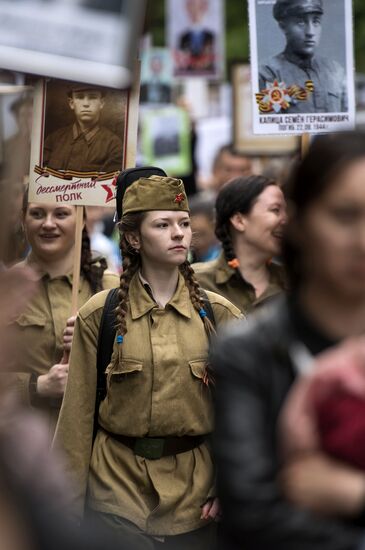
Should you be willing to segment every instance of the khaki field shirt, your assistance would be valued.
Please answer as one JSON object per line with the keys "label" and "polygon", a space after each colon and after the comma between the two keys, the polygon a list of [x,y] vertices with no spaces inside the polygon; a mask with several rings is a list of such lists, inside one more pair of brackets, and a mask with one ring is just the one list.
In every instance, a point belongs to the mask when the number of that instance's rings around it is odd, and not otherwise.
{"label": "khaki field shirt", "polygon": [[[66,321],[71,315],[72,275],[68,275],[51,279],[48,275],[44,275],[39,282],[38,290],[14,324],[15,340],[19,348],[19,353],[15,360],[15,382],[14,387],[24,404],[32,405],[44,412],[49,422],[50,435],[53,435],[61,403],[59,399],[50,399],[38,397],[31,403],[30,398],[30,380],[32,372],[38,375],[46,374],[53,365],[59,363],[63,354],[63,332],[66,326]],[[89,283],[81,275],[79,293],[79,306],[83,305],[92,295]],[[119,278],[116,274],[106,271],[103,277],[103,287],[109,289],[119,285]]]}
{"label": "khaki field shirt", "polygon": [[75,122],[73,125],[57,130],[48,136],[45,141],[44,150],[43,166],[47,166],[56,170],[71,170],[85,172],[112,172],[122,169],[123,143],[117,135],[104,126],[98,126],[86,132],[82,132]]}
{"label": "khaki field shirt", "polygon": [[228,265],[223,253],[221,253],[217,259],[209,262],[204,262],[193,264],[193,268],[197,279],[202,288],[212,291],[223,296],[240,309],[243,314],[247,314],[286,288],[285,276],[283,267],[274,263],[269,264],[270,278],[270,282],[268,287],[264,293],[258,298],[256,298],[254,287],[243,279],[236,271]]}
{"label": "khaki field shirt", "polygon": [[[99,429],[92,450],[92,439],[96,383],[96,355],[99,326],[107,291],[94,296],[80,311],[75,329],[68,382],[55,437],[56,445],[66,453],[68,468],[76,486],[74,510],[78,516],[82,515],[86,493],[88,506],[98,511],[117,515],[132,522],[152,536],[173,535],[191,531],[207,524],[201,518],[201,506],[214,491],[214,469],[207,441],[188,452],[152,460],[135,455],[129,448]],[[203,383],[208,351],[208,339],[200,316],[192,306],[188,290],[181,275],[174,295],[165,308],[159,307],[136,274],[131,281],[129,291],[130,305],[127,317],[127,332],[121,345],[115,342],[111,362],[107,368],[107,395],[99,409],[99,424],[108,431],[126,436],[141,437],[190,436],[210,434],[213,428],[213,410],[211,388]],[[239,310],[222,297],[209,293],[216,321],[218,327],[241,316]],[[110,367],[119,356],[119,364],[114,370]]]}

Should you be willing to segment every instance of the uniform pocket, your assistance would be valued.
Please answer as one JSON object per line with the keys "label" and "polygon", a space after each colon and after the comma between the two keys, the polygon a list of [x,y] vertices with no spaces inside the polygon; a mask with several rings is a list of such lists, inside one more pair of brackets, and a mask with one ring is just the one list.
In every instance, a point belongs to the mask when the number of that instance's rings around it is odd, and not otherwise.
{"label": "uniform pocket", "polygon": [[115,383],[121,382],[128,377],[132,376],[137,373],[142,371],[143,367],[143,363],[139,361],[131,359],[123,359],[116,368],[113,368],[111,364],[107,367],[106,371],[107,377],[109,383]]}
{"label": "uniform pocket", "polygon": [[18,319],[16,320],[16,324],[20,327],[25,328],[31,326],[35,326],[44,327],[46,323],[46,316],[43,314],[31,313],[27,313],[29,314],[24,314],[20,315]]}

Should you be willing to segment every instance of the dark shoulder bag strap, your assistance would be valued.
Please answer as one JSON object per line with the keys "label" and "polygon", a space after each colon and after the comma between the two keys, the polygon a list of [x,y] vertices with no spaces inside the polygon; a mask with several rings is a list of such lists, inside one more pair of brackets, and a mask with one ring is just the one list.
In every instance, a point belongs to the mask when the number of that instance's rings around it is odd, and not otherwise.
{"label": "dark shoulder bag strap", "polygon": [[118,294],[119,288],[114,288],[109,291],[104,306],[99,328],[97,354],[97,381],[95,407],[94,418],[94,439],[95,439],[98,423],[98,416],[100,403],[105,398],[106,392],[106,377],[105,372],[111,358],[116,331],[115,322],[116,322],[115,313],[118,303]]}

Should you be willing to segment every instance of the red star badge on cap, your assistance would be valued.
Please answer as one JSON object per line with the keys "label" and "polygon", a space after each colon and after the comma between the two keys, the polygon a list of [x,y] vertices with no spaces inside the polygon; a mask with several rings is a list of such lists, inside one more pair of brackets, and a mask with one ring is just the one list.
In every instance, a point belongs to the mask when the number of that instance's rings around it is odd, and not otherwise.
{"label": "red star badge on cap", "polygon": [[174,200],[175,203],[181,204],[185,199],[184,194],[182,193],[178,193],[180,194],[177,194]]}

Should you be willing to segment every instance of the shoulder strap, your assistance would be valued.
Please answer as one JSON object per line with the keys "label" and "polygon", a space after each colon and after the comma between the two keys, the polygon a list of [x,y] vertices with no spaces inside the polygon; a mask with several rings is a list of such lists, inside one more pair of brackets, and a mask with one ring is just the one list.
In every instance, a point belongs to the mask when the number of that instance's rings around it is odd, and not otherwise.
{"label": "shoulder strap", "polygon": [[206,309],[207,316],[214,327],[215,329],[216,327],[216,322],[212,305],[205,290],[201,288],[200,287],[200,291],[204,305],[205,311]]}
{"label": "shoulder strap", "polygon": [[109,292],[106,299],[103,310],[99,328],[97,354],[97,382],[95,408],[94,419],[94,436],[95,438],[98,422],[98,416],[100,403],[105,398],[106,392],[106,379],[105,372],[111,358],[116,331],[115,322],[115,310],[118,304],[118,294],[119,288],[112,288]]}

